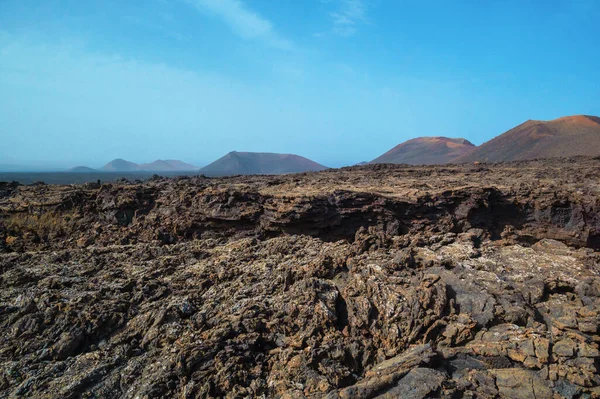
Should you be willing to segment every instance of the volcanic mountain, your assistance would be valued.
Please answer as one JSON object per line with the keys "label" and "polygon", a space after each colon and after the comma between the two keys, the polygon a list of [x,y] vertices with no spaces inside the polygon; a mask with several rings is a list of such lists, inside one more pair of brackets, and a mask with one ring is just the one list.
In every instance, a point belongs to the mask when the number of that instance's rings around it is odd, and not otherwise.
{"label": "volcanic mountain", "polygon": [[221,158],[201,169],[200,172],[207,175],[219,176],[234,175],[269,174],[277,174],[298,173],[310,171],[320,171],[328,168],[306,158],[292,154],[241,152],[232,151]]}
{"label": "volcanic mountain", "polygon": [[121,159],[115,159],[101,168],[102,171],[115,172],[124,172],[141,171],[154,172],[193,171],[198,170],[198,167],[183,162],[178,160],[157,160],[150,163],[138,164]]}
{"label": "volcanic mountain", "polygon": [[158,160],[153,162],[139,165],[141,170],[150,171],[192,171],[200,169],[193,165],[177,160]]}
{"label": "volcanic mountain", "polygon": [[68,172],[75,173],[89,173],[98,172],[98,171],[92,168],[90,168],[86,166],[76,166],[78,167],[74,167],[68,170]]}
{"label": "volcanic mountain", "polygon": [[140,170],[138,164],[124,160],[119,158],[112,161],[107,164],[101,168],[102,171],[115,172],[132,171],[136,171]]}
{"label": "volcanic mountain", "polygon": [[447,164],[455,158],[472,150],[475,146],[467,140],[462,138],[432,137],[420,137],[403,142],[384,154],[369,163],[413,164]]}
{"label": "volcanic mountain", "polygon": [[470,152],[457,158],[454,162],[472,162],[476,161],[489,162],[500,162],[541,158],[560,157],[568,157],[580,155],[589,156],[595,156],[600,155],[600,118],[594,116],[578,115],[565,117],[549,121],[542,121],[530,120],[481,145]]}

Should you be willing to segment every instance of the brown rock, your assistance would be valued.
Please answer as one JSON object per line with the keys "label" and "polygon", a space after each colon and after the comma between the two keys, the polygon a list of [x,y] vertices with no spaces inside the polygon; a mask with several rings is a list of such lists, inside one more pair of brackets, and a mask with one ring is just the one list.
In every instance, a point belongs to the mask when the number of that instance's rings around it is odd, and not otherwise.
{"label": "brown rock", "polygon": [[510,398],[522,399],[552,398],[552,391],[547,383],[536,375],[538,374],[531,371],[522,369],[509,369],[496,370],[492,373],[496,376],[496,384],[500,393]]}
{"label": "brown rock", "polygon": [[569,357],[573,356],[575,352],[577,347],[576,343],[569,339],[564,339],[554,343],[552,348],[553,354],[564,357]]}
{"label": "brown rock", "polygon": [[306,174],[217,178],[156,178],[142,182],[123,181],[99,185],[0,185],[0,397],[94,397],[98,398],[211,397],[364,397],[388,396],[493,398],[508,397],[594,397],[600,384],[598,356],[600,301],[599,254],[600,198],[598,159],[534,161],[475,168],[468,164],[424,167],[373,165]]}

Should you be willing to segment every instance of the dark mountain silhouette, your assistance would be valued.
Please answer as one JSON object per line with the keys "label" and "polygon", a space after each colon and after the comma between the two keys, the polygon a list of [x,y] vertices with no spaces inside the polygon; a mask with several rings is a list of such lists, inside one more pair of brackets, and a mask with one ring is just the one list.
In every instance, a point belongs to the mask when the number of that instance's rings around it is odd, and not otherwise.
{"label": "dark mountain silhouette", "polygon": [[289,154],[267,153],[241,152],[233,151],[205,167],[200,170],[200,172],[208,175],[222,176],[227,175],[271,174],[299,173],[309,171],[317,171],[326,169],[328,168],[308,159],[297,155]]}
{"label": "dark mountain silhouette", "polygon": [[401,143],[392,149],[374,160],[370,163],[414,164],[444,164],[448,163],[455,158],[470,151],[475,147],[472,143],[465,139],[459,138],[435,137],[420,137]]}
{"label": "dark mountain silhouette", "polygon": [[153,162],[139,165],[140,170],[149,171],[191,171],[198,170],[198,167],[178,160],[158,160]]}
{"label": "dark mountain silhouette", "polygon": [[183,162],[178,160],[158,160],[150,163],[138,164],[121,159],[115,159],[101,168],[102,171],[117,172],[129,172],[133,171],[156,172],[165,172],[188,171],[195,171],[199,169],[198,167]]}
{"label": "dark mountain silhouette", "polygon": [[98,172],[98,170],[84,166],[78,166],[69,169],[68,172],[77,173],[89,173]]}
{"label": "dark mountain silhouette", "polygon": [[541,158],[560,157],[567,157],[580,155],[589,156],[600,156],[600,118],[594,116],[578,115],[565,117],[549,121],[540,121],[530,120],[481,145],[470,152],[457,158],[454,162],[500,162]]}
{"label": "dark mountain silhouette", "polygon": [[119,172],[128,171],[136,171],[140,170],[140,166],[138,164],[124,160],[119,158],[112,161],[107,164],[100,169],[106,171],[115,171]]}

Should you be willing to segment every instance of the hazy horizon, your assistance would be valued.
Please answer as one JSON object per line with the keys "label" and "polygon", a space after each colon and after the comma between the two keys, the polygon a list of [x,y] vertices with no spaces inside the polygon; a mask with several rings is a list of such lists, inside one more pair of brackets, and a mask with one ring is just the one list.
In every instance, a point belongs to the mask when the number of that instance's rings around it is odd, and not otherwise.
{"label": "hazy horizon", "polygon": [[575,114],[600,115],[600,55],[594,51],[599,34],[600,1],[512,1],[488,4],[478,2],[347,0],[270,1],[266,0],[156,0],[141,2],[61,0],[57,2],[5,0],[0,3],[0,163],[60,169],[78,166],[100,167],[117,157],[141,164],[159,159],[178,159],[201,168],[231,151],[295,153],[332,168],[372,160],[403,141],[420,136],[462,137],[478,145],[529,119],[548,120]]}

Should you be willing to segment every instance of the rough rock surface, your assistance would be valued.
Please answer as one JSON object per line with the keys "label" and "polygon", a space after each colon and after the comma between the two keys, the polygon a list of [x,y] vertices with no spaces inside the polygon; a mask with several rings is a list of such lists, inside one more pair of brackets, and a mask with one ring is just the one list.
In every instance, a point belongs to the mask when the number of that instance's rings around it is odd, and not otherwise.
{"label": "rough rock surface", "polygon": [[0,397],[68,398],[253,397],[300,398],[600,398],[600,159],[582,158],[486,166],[418,167],[375,165],[296,175],[265,177],[153,179],[143,183],[94,184],[65,186],[0,184]]}

